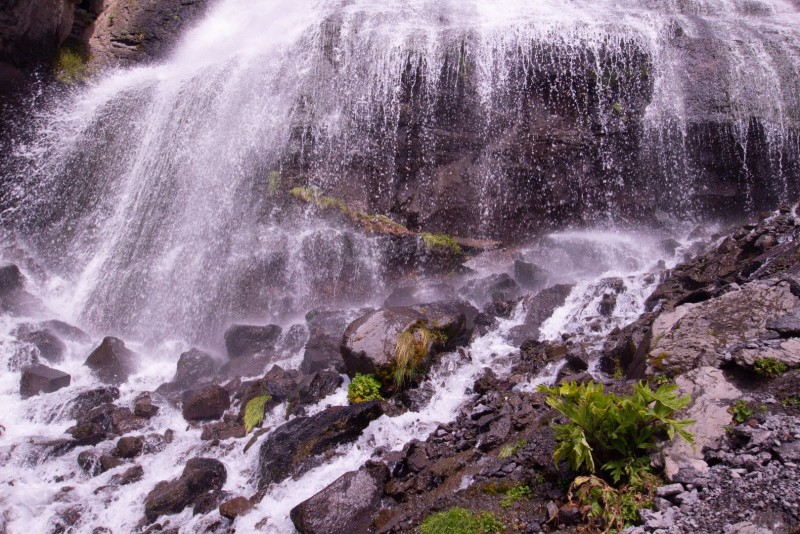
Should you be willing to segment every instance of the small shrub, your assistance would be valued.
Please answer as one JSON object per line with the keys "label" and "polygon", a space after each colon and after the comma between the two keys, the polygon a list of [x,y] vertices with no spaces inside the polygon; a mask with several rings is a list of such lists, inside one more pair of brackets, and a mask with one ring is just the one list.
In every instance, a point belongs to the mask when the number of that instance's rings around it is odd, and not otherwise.
{"label": "small shrub", "polygon": [[500,503],[501,507],[506,508],[510,508],[519,502],[530,498],[532,494],[530,487],[524,484],[519,484],[514,486],[507,491]]}
{"label": "small shrub", "polygon": [[520,450],[527,445],[527,440],[520,438],[516,442],[515,444],[511,445],[510,444],[503,447],[498,455],[498,459],[504,460],[509,458],[515,454]]}
{"label": "small shrub", "polygon": [[551,388],[542,385],[539,390],[549,394],[545,402],[557,411],[569,421],[555,427],[558,446],[554,454],[555,461],[566,460],[574,471],[594,473],[600,468],[607,473],[615,483],[625,480],[633,482],[640,478],[643,471],[642,460],[647,458],[648,451],[656,446],[659,434],[663,432],[671,439],[678,435],[691,443],[694,438],[685,428],[695,421],[684,419],[673,419],[672,415],[689,405],[690,396],[679,396],[675,385],[662,385],[655,392],[645,383],[641,382],[635,385],[630,398],[604,393],[602,384],[591,382],[584,384],[569,383]]}
{"label": "small shrub", "polygon": [[244,424],[246,432],[249,433],[254,428],[262,423],[265,415],[265,405],[273,398],[269,395],[262,395],[252,399],[246,404],[244,416]]}
{"label": "small shrub", "polygon": [[364,402],[372,400],[384,400],[380,393],[380,384],[376,378],[370,374],[363,374],[357,373],[351,382],[348,387],[348,401],[352,404]]}
{"label": "small shrub", "polygon": [[760,358],[755,360],[754,365],[754,370],[757,374],[769,378],[774,378],[786,372],[787,368],[786,364],[776,358],[770,357],[765,358]]}
{"label": "small shrub", "polygon": [[800,407],[800,397],[796,396],[787,397],[781,401],[781,405],[785,408],[789,408]]}
{"label": "small shrub", "polygon": [[587,516],[592,519],[595,527],[602,528],[602,532],[619,532],[638,523],[640,509],[652,507],[651,494],[644,494],[630,486],[619,489],[615,489],[603,480],[595,476],[576,477],[570,488],[568,495],[569,500],[580,508],[588,508]]}
{"label": "small shrub", "polygon": [[506,528],[492,513],[484,512],[477,515],[465,508],[455,507],[442,512],[435,513],[427,518],[420,527],[421,534],[499,534]]}

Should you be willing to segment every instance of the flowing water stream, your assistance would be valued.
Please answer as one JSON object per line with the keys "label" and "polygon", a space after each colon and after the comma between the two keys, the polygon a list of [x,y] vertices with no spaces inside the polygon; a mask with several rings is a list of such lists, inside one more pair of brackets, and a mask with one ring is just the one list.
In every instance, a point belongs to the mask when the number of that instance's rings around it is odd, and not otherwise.
{"label": "flowing water stream", "polygon": [[[746,208],[758,208],[763,187],[747,156],[757,129],[763,165],[769,167],[769,202],[787,201],[800,185],[800,7],[789,0],[562,1],[548,0],[354,0],[350,1],[218,0],[167,60],[151,65],[112,71],[60,97],[36,102],[30,133],[11,144],[4,179],[13,202],[0,216],[2,260],[18,263],[44,307],[23,317],[0,316],[0,363],[14,369],[0,374],[3,432],[0,436],[0,524],[9,532],[49,532],[60,512],[80,502],[79,533],[104,525],[114,532],[132,532],[142,517],[144,497],[156,483],[179,475],[187,458],[209,454],[220,457],[229,472],[225,490],[248,496],[256,491],[257,446],[242,452],[247,439],[228,441],[213,449],[166,403],[144,432],[175,431],[176,438],[163,453],[141,456],[144,479],[126,486],[108,486],[114,470],[91,479],[76,467],[79,448],[59,457],[45,457],[43,443],[60,438],[73,421],[63,412],[66,401],[98,383],[82,362],[104,335],[119,335],[143,357],[138,373],[121,387],[122,404],[172,378],[179,353],[197,344],[219,352],[223,330],[233,322],[294,324],[313,308],[378,306],[388,292],[385,251],[371,238],[285,202],[287,189],[298,184],[335,192],[367,212],[401,214],[405,189],[434,190],[435,162],[447,145],[437,133],[440,125],[473,128],[475,137],[488,139],[508,131],[509,114],[524,106],[525,81],[547,72],[546,100],[571,110],[571,120],[602,138],[592,157],[601,170],[598,184],[567,176],[574,204],[528,203],[529,217],[575,212],[579,224],[553,223],[561,229],[517,235],[509,252],[474,259],[475,277],[511,269],[514,254],[554,273],[549,283],[576,283],[567,301],[542,325],[542,338],[555,339],[567,332],[597,342],[613,328],[635,320],[657,281],[657,272],[681,259],[706,194],[719,185],[694,165],[691,144],[697,125],[724,122],[742,168],[735,186],[744,193]],[[508,333],[524,319],[521,310],[469,345],[466,355],[447,354],[431,373],[436,394],[422,410],[374,421],[355,444],[342,447],[330,461],[300,477],[271,487],[254,512],[237,520],[241,531],[293,532],[288,510],[371,457],[375,448],[399,449],[412,438],[424,439],[438,424],[454,419],[484,366],[506,374],[515,348]],[[69,342],[62,369],[72,375],[72,385],[53,394],[20,400],[18,363],[29,349],[12,334],[19,324],[55,318],[76,324],[91,334],[92,343]],[[482,147],[473,157],[475,204],[464,210],[474,237],[493,237],[503,225],[517,182],[499,166],[504,150]],[[628,173],[636,169],[613,139],[617,128],[636,114],[636,162],[649,161],[640,184],[660,207],[646,225],[631,218]],[[624,286],[613,316],[599,322],[596,311],[608,278],[620,278]],[[204,531],[216,514],[193,516],[189,508],[169,521],[187,533]],[[409,108],[423,127],[414,164],[405,152]],[[698,42],[714,46],[720,80],[700,80],[707,57],[692,48]],[[345,387],[313,409],[347,402]],[[549,368],[521,389],[554,379],[558,368]],[[263,426],[281,425],[284,407],[278,405]],[[669,236],[683,243],[674,253],[660,243]],[[280,364],[297,368],[303,350]],[[529,135],[549,143],[547,133]]]}

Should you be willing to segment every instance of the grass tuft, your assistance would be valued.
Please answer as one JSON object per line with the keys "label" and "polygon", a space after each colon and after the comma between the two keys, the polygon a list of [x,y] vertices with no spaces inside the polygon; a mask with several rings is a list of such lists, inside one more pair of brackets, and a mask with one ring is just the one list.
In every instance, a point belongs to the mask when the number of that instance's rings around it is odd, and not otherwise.
{"label": "grass tuft", "polygon": [[265,405],[272,399],[271,395],[262,395],[249,400],[245,408],[244,419],[245,430],[248,433],[254,428],[262,423],[265,415]]}

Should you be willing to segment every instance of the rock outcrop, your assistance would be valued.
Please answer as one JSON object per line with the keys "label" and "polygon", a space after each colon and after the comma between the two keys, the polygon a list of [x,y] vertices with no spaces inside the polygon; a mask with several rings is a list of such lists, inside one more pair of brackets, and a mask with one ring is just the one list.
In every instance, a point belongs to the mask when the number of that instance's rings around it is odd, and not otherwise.
{"label": "rock outcrop", "polygon": [[130,374],[135,373],[138,355],[127,348],[122,340],[114,337],[106,337],[102,342],[89,356],[84,364],[91,369],[98,379],[107,384],[118,386],[127,381]]}

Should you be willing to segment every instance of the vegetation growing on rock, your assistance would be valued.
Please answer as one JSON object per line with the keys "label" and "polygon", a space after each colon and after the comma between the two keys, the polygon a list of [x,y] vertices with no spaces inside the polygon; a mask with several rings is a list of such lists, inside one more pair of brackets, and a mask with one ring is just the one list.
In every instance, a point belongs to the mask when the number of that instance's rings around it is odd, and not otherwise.
{"label": "vegetation growing on rock", "polygon": [[73,39],[68,39],[59,49],[56,56],[54,68],[54,72],[57,80],[67,85],[73,85],[84,81],[88,76],[90,72],[89,62],[91,58],[87,48],[83,43]]}
{"label": "vegetation growing on rock", "polygon": [[264,410],[267,403],[272,399],[271,395],[261,395],[250,400],[245,407],[244,420],[245,430],[248,433],[254,428],[262,423],[265,415]]}
{"label": "vegetation growing on rock", "polygon": [[374,400],[384,400],[380,393],[380,384],[374,375],[357,373],[348,387],[348,401],[353,404]]}
{"label": "vegetation growing on rock", "polygon": [[441,249],[445,249],[457,255],[463,255],[463,251],[460,245],[455,240],[453,237],[445,234],[441,234],[421,233],[420,235],[427,250]]}
{"label": "vegetation growing on rock", "polygon": [[785,363],[773,357],[767,357],[765,358],[760,358],[755,360],[754,365],[754,371],[758,374],[765,377],[772,378],[779,376],[788,370]]}
{"label": "vegetation growing on rock", "polygon": [[291,189],[290,194],[297,199],[310,204],[322,210],[329,210],[337,212],[344,216],[352,223],[361,227],[369,233],[395,235],[412,234],[405,226],[385,216],[364,213],[353,209],[340,199],[325,195],[317,189],[309,187],[298,186]]}
{"label": "vegetation growing on rock", "polygon": [[395,385],[398,389],[407,384],[417,379],[423,371],[424,361],[434,342],[441,341],[442,334],[428,328],[424,321],[419,321],[408,328],[398,336],[394,354],[393,380]]}

